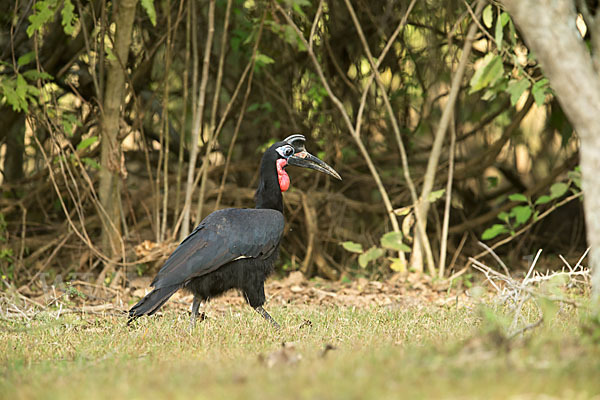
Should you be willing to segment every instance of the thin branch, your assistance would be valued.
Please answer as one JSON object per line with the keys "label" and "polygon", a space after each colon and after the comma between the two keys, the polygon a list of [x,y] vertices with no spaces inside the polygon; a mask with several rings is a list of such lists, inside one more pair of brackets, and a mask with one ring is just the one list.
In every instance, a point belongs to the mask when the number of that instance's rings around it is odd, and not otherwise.
{"label": "thin branch", "polygon": [[203,64],[202,75],[198,97],[198,101],[192,134],[190,157],[187,180],[186,193],[183,211],[183,219],[181,233],[182,238],[187,236],[190,231],[190,214],[192,197],[194,190],[194,181],[196,162],[198,154],[198,142],[203,124],[203,119],[205,99],[210,65],[210,57],[213,39],[214,31],[215,0],[210,0],[208,15],[208,27]]}
{"label": "thin branch", "polygon": [[[186,37],[185,41],[186,45],[185,49],[184,72],[183,77],[182,112],[179,133],[180,131],[176,184],[175,209],[174,216],[179,215],[179,210],[181,195],[181,180],[183,168],[185,137],[187,116],[189,75],[191,52],[190,44],[191,42],[191,26],[192,2],[188,1],[187,3],[186,22]],[[174,230],[172,234],[174,238],[177,234],[177,231]]]}
{"label": "thin branch", "polygon": [[[549,215],[558,208],[567,203],[582,196],[584,192],[578,192],[568,197],[557,203],[547,210],[539,215],[538,217],[530,222],[512,235],[493,244],[489,249],[494,250],[501,246],[510,242],[522,234],[527,231],[535,224],[543,219]],[[475,259],[479,259],[488,253],[488,250],[480,253],[473,257]]]}
{"label": "thin branch", "polygon": [[538,327],[542,324],[544,320],[543,316],[542,316],[535,322],[527,325],[517,330],[507,337],[510,341],[511,340],[520,335],[530,330],[534,329]]}
{"label": "thin branch", "polygon": [[501,259],[493,250],[493,249],[488,246],[484,243],[478,240],[478,244],[485,249],[487,254],[488,253],[492,255],[492,256],[498,263],[503,269],[507,276],[511,276],[509,271],[507,267],[503,261]]}
{"label": "thin branch", "polygon": [[[469,28],[458,65],[452,79],[450,91],[446,104],[443,109],[439,124],[434,137],[434,141],[426,169],[421,195],[415,214],[420,217],[423,224],[422,229],[425,230],[430,203],[428,198],[433,188],[435,178],[443,143],[454,109],[458,96],[475,37],[477,30],[477,24],[473,21]],[[486,3],[484,0],[477,0],[477,5],[475,13],[477,18],[480,15]]]}
{"label": "thin branch", "polygon": [[[252,65],[252,60],[250,60],[246,66],[232,95],[222,115],[213,137],[213,141],[217,139],[222,129],[232,107],[243,85]],[[195,175],[192,186],[195,187],[197,186],[200,179],[203,175],[204,168],[208,168],[208,157],[205,157],[199,172]],[[184,218],[184,212],[182,211],[175,225],[174,232],[177,232]]]}
{"label": "thin branch", "polygon": [[[156,205],[157,219],[157,242],[164,241],[167,225],[169,187],[169,154],[170,150],[169,146],[170,142],[168,105],[169,99],[169,74],[171,66],[171,53],[173,49],[171,9],[171,0],[166,0],[167,22],[167,27],[165,53],[165,63],[163,89],[163,98],[162,121],[160,133],[160,147],[156,178],[157,193],[160,193],[160,182],[161,166],[163,169],[162,217],[159,221],[161,214],[160,196],[156,196],[157,206]],[[180,6],[183,4],[180,0]]]}
{"label": "thin branch", "polygon": [[313,42],[316,29],[318,25],[323,8],[323,0],[320,0],[318,8],[310,31],[309,40],[309,46],[312,51],[313,47]]}
{"label": "thin branch", "polygon": [[[400,152],[404,176],[412,198],[413,204],[418,204],[419,202],[415,186],[410,175],[407,155],[401,137],[399,126],[395,114],[388,97],[379,72],[368,45],[367,41],[355,12],[349,0],[345,0],[346,5],[351,16],[370,64],[377,84],[382,94],[382,97],[388,113]],[[418,213],[415,213],[417,224],[418,236],[426,252],[427,262],[429,270],[432,276],[436,274],[436,271],[430,245],[425,230],[425,225]]]}
{"label": "thin branch", "polygon": [[[402,29],[406,24],[407,18],[415,4],[417,0],[412,0],[407,9],[407,11],[403,17],[395,30],[388,40],[377,61],[376,68],[377,70],[379,68],[385,58],[393,43],[395,43],[397,36],[401,33]],[[373,73],[370,77],[368,82],[363,92],[356,119],[356,132],[360,137],[360,132],[362,121],[362,117],[367,98],[370,88],[374,82],[375,76]]]}
{"label": "thin branch", "polygon": [[264,17],[263,18],[253,50],[250,63],[250,73],[246,90],[234,131],[234,133],[229,146],[224,169],[219,187],[215,206],[215,210],[219,208],[226,179],[231,160],[233,150],[238,137],[242,122],[245,114],[247,102],[251,91],[254,71],[254,67],[259,44],[262,36],[262,32]]}
{"label": "thin branch", "polygon": [[450,124],[451,136],[450,140],[449,153],[448,178],[447,180],[445,201],[440,248],[439,267],[439,277],[443,278],[445,271],[449,223],[450,215],[450,210],[452,195],[452,188],[454,168],[455,149],[456,141],[456,133],[454,115],[452,115],[452,120]]}
{"label": "thin branch", "polygon": [[215,87],[215,92],[213,98],[212,108],[209,129],[209,136],[205,154],[205,160],[203,161],[202,176],[196,215],[196,220],[200,221],[202,214],[204,203],[208,174],[208,168],[204,167],[204,163],[208,161],[210,153],[212,150],[216,141],[217,132],[215,130],[216,115],[219,102],[220,92],[223,74],[223,69],[227,43],[227,36],[232,0],[228,0],[226,10],[221,41],[220,55],[217,73],[217,77]]}
{"label": "thin branch", "polygon": [[536,265],[540,255],[541,255],[542,249],[539,249],[523,281],[524,284],[527,284],[529,278]]}
{"label": "thin branch", "polygon": [[357,133],[343,104],[333,92],[324,74],[320,64],[313,50],[309,46],[301,31],[291,18],[276,1],[273,6],[284,16],[289,26],[293,28],[297,36],[303,43],[307,49],[308,54],[323,85],[329,97],[341,114],[348,130],[355,141],[365,161],[382,197],[390,221],[395,232],[400,232],[399,224],[387,192],[384,186],[373,162],[363,142]]}

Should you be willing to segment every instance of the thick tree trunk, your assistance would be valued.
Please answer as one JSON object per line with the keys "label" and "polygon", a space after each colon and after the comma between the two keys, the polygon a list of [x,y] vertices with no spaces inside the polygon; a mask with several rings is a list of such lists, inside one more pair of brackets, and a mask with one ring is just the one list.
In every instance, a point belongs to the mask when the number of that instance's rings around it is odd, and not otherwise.
{"label": "thick tree trunk", "polygon": [[120,253],[121,247],[120,211],[121,167],[121,159],[122,155],[121,146],[118,140],[120,113],[121,107],[125,92],[125,72],[137,0],[123,0],[113,4],[116,6],[114,21],[116,28],[113,52],[117,60],[107,61],[106,87],[102,111],[101,164],[99,190],[100,201],[104,211],[101,212],[102,226],[102,247],[105,253],[111,258]]}
{"label": "thick tree trunk", "polygon": [[576,14],[573,1],[569,0],[504,0],[504,4],[524,36],[526,42],[539,61],[564,111],[580,137],[580,147],[581,167],[583,176],[584,204],[588,243],[592,247],[590,252],[592,271],[593,299],[598,311],[600,304],[600,173],[600,97],[600,74],[594,67],[593,58],[576,27]]}

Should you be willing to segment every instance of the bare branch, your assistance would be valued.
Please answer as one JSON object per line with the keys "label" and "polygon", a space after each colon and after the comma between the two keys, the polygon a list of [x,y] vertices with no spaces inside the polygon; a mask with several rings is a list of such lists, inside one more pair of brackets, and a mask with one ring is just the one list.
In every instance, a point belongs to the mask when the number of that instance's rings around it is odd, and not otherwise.
{"label": "bare branch", "polygon": [[[382,94],[382,97],[388,113],[399,149],[401,158],[404,176],[412,198],[413,204],[417,205],[419,201],[415,186],[410,175],[407,155],[401,137],[399,126],[394,112],[388,97],[376,64],[374,60],[363,32],[359,21],[349,0],[344,0],[348,9],[360,38],[364,50],[367,56],[377,84]],[[426,252],[428,267],[430,271],[431,275],[435,275],[436,270],[429,242],[425,230],[425,226],[419,214],[415,213],[417,224],[418,237]]]}
{"label": "bare branch", "polygon": [[187,182],[185,200],[183,210],[183,219],[181,233],[182,238],[188,236],[190,229],[190,214],[193,191],[195,187],[194,182],[195,170],[198,153],[198,142],[203,125],[204,101],[205,103],[206,88],[208,81],[210,57],[213,39],[214,31],[215,0],[210,0],[208,15],[208,31],[206,40],[201,82],[198,97],[198,101],[192,134],[189,165],[188,170]]}
{"label": "bare branch", "polygon": [[308,54],[323,85],[329,97],[341,114],[348,130],[355,141],[373,177],[381,195],[393,228],[395,232],[400,232],[399,224],[387,192],[384,186],[373,162],[363,142],[357,133],[344,106],[337,96],[333,92],[313,51],[309,46],[301,31],[291,18],[276,1],[273,3],[275,8],[283,15],[287,22],[294,30],[297,36],[303,43],[307,49]]}

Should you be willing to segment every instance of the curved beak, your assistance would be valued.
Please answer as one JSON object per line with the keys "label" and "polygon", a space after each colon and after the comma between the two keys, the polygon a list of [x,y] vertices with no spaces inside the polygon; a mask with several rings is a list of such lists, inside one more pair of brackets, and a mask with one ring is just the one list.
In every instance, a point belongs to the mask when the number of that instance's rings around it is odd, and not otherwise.
{"label": "curved beak", "polygon": [[305,149],[296,153],[288,159],[288,164],[291,165],[313,169],[325,173],[334,177],[337,179],[341,180],[340,176],[333,168],[323,161],[307,152]]}

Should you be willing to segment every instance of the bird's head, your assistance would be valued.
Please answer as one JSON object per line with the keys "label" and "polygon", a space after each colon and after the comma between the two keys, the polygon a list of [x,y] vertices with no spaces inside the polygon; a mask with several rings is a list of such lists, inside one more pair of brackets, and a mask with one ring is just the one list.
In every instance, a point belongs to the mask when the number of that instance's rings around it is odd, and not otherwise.
{"label": "bird's head", "polygon": [[300,134],[294,134],[281,141],[274,144],[267,150],[275,160],[279,183],[280,188],[282,192],[288,190],[290,183],[289,177],[285,170],[286,166],[290,165],[313,169],[327,174],[341,180],[340,176],[333,168],[323,161],[307,152],[305,148],[305,137]]}

